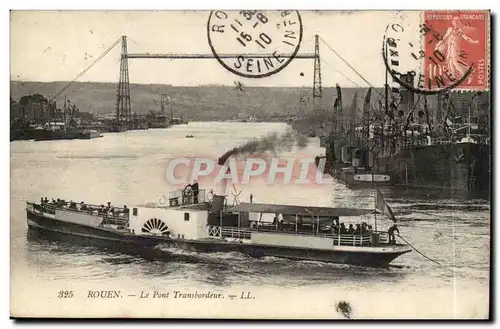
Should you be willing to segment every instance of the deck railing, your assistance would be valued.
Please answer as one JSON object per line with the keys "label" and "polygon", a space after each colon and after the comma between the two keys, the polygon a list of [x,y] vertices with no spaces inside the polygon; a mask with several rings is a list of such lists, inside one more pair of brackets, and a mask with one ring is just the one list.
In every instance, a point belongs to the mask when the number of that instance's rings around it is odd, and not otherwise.
{"label": "deck railing", "polygon": [[401,148],[406,149],[404,148],[420,147],[432,145],[440,145],[451,144],[455,142],[451,139],[447,138],[434,138],[436,139],[431,139],[430,141],[426,139],[411,139],[403,140],[401,143]]}
{"label": "deck railing", "polygon": [[333,245],[352,246],[368,246],[373,245],[373,233],[378,237],[378,244],[388,244],[388,233],[379,231],[375,232],[361,234],[342,234],[320,233],[293,231],[279,231],[268,229],[241,228],[233,227],[208,226],[208,232],[210,237],[244,239],[251,239],[251,233],[270,233],[287,235],[310,236],[324,238],[332,240]]}
{"label": "deck railing", "polygon": [[338,235],[333,235],[333,244],[336,245],[359,246],[362,246],[371,245],[372,240],[371,235],[352,235],[336,234]]}
{"label": "deck railing", "polygon": [[208,230],[210,238],[211,237],[223,237],[239,239],[250,239],[251,237],[251,230],[247,228],[227,227],[212,226],[208,226]]}
{"label": "deck railing", "polygon": [[197,194],[193,190],[187,189],[174,191],[169,193],[169,206],[173,207],[177,206],[197,204],[206,202],[206,190],[200,189]]}
{"label": "deck railing", "polygon": [[387,232],[379,231],[374,232],[378,234],[378,242],[381,243],[389,243],[389,234]]}
{"label": "deck railing", "polygon": [[[96,210],[83,210],[76,208],[70,208],[69,205],[60,206],[50,203],[37,204],[30,202],[26,202],[27,206],[27,209],[33,210],[37,213],[42,214],[48,214],[55,215],[56,210],[61,210],[69,212],[73,212],[83,214],[94,216],[98,216],[103,218],[103,224],[109,224],[121,226],[127,226],[129,222],[128,213],[125,213],[123,208],[114,208],[115,210],[113,214],[100,212],[97,210],[101,206],[85,204],[85,206]],[[119,213],[119,216],[114,214]]]}
{"label": "deck railing", "polygon": [[[443,137],[437,138],[431,138],[430,140],[426,138],[422,138],[414,139],[409,138],[397,141],[399,148],[403,149],[417,147],[421,147],[433,145],[443,145],[456,143],[460,141],[460,138],[455,138],[455,139]],[[482,136],[472,135],[471,136],[480,143],[489,144],[489,139]]]}

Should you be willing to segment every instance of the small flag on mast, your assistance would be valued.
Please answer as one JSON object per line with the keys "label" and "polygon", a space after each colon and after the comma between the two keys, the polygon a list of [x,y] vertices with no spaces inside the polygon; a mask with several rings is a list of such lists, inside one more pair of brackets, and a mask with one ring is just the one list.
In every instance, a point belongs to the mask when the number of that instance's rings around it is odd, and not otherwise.
{"label": "small flag on mast", "polygon": [[375,208],[381,212],[383,214],[389,217],[392,221],[397,222],[397,220],[394,215],[391,208],[390,207],[385,201],[382,194],[378,188],[376,188],[377,194],[376,192]]}

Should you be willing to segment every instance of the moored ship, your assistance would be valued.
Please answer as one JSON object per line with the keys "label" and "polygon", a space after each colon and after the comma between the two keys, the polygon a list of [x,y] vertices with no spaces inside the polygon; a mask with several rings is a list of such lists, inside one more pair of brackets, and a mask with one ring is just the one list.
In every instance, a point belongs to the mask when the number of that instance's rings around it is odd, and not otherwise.
{"label": "moored ship", "polygon": [[355,92],[348,115],[344,117],[343,113],[342,96],[341,87],[336,85],[337,97],[334,104],[335,115],[334,120],[330,124],[331,129],[328,135],[320,137],[320,146],[325,148],[325,154],[316,157],[315,162],[319,169],[335,178],[339,182],[344,184],[350,188],[373,188],[374,185],[381,186],[392,185],[393,181],[391,173],[386,169],[378,165],[373,143],[371,141],[375,126],[372,118],[370,120],[370,107],[371,87],[368,91],[365,98],[361,123],[358,119],[357,94]]}
{"label": "moored ship", "polygon": [[402,187],[429,188],[459,192],[465,192],[471,195],[488,197],[490,186],[490,144],[483,138],[468,135],[459,139],[443,138],[430,138],[414,140],[403,146],[395,156],[391,157],[380,158],[380,162],[385,164],[389,167],[398,185]]}
{"label": "moored ship", "polygon": [[[419,96],[416,100],[414,94],[407,90],[399,90],[398,95],[399,99],[390,103],[386,92],[386,106],[380,102],[378,107],[370,105],[368,91],[363,114],[362,124],[342,126],[341,119],[337,119],[331,133],[322,139],[326,154],[317,158],[317,164],[323,157],[326,162],[325,170],[350,187],[359,182],[353,179],[362,177],[370,185],[370,174],[365,171],[370,170],[377,185],[383,184],[406,188],[431,189],[482,197],[488,197],[490,188],[491,165],[489,135],[489,99],[487,93],[450,92],[433,97]],[[376,180],[378,174],[386,178]],[[341,115],[341,111],[337,109],[336,113]]]}
{"label": "moored ship", "polygon": [[32,138],[36,141],[59,140],[85,139],[90,139],[102,137],[102,135],[99,131],[90,129],[86,129],[74,127],[67,128],[63,127],[58,127],[55,130],[54,127],[49,127],[37,129],[34,129],[32,133]]}

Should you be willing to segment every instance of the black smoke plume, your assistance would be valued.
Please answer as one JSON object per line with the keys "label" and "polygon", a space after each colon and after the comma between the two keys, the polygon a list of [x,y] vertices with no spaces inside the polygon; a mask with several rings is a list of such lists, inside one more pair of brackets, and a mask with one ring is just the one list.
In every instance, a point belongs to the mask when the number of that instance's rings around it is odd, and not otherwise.
{"label": "black smoke plume", "polygon": [[252,154],[272,153],[276,154],[281,151],[290,151],[295,146],[301,149],[307,146],[309,141],[306,137],[297,133],[292,130],[289,130],[280,135],[277,133],[273,133],[259,139],[255,139],[248,142],[241,146],[232,149],[224,153],[218,160],[219,165],[224,165],[229,158],[233,156],[248,156]]}

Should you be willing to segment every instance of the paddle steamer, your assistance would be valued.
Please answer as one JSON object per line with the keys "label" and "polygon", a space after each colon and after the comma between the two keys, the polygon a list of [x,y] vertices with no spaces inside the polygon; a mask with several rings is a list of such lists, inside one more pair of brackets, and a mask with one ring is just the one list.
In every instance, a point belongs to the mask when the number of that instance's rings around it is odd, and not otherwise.
{"label": "paddle steamer", "polygon": [[[224,186],[216,192],[195,191],[188,189],[172,192],[169,197],[167,206],[121,208],[82,204],[78,205],[61,201],[53,203],[45,202],[37,203],[27,202],[26,214],[29,228],[72,238],[79,237],[89,240],[104,242],[127,248],[151,248],[164,245],[199,252],[230,252],[235,251],[255,257],[271,256],[299,260],[306,260],[370,266],[384,266],[411,250],[408,245],[390,241],[388,232],[377,231],[376,221],[374,230],[368,223],[370,217],[377,216],[377,211],[373,209],[340,208],[274,204],[244,203],[228,206]],[[347,228],[349,223],[354,225]]]}

